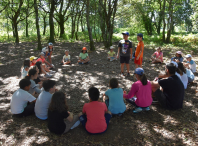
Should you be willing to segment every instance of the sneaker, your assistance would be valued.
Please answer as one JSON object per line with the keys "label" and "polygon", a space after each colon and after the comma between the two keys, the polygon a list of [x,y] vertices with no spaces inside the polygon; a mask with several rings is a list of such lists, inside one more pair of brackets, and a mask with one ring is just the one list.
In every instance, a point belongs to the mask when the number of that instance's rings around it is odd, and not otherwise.
{"label": "sneaker", "polygon": [[49,74],[53,74],[57,72],[56,71],[52,71],[52,69],[49,73]]}
{"label": "sneaker", "polygon": [[125,73],[121,72],[121,76],[124,76],[124,74]]}
{"label": "sneaker", "polygon": [[51,75],[47,73],[48,74],[45,74],[46,79],[47,78],[51,78],[53,76]]}
{"label": "sneaker", "polygon": [[50,65],[54,68],[56,67],[52,64]]}
{"label": "sneaker", "polygon": [[142,111],[142,108],[140,107],[137,108],[136,107],[134,111],[133,109],[133,113],[138,113]]}
{"label": "sneaker", "polygon": [[148,107],[142,109],[145,111],[149,111],[151,109]]}
{"label": "sneaker", "polygon": [[129,71],[127,74],[128,78],[130,75]]}
{"label": "sneaker", "polygon": [[82,62],[77,63],[80,64],[82,64]]}
{"label": "sneaker", "polygon": [[112,60],[114,59],[110,59],[110,62],[114,61]]}

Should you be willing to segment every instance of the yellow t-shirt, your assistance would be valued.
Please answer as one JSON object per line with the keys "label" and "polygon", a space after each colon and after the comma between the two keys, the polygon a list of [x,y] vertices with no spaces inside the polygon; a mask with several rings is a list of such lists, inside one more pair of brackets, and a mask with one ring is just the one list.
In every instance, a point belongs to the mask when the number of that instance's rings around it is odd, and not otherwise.
{"label": "yellow t-shirt", "polygon": [[108,55],[111,57],[115,56],[116,53],[113,51],[112,52],[110,51],[109,50]]}

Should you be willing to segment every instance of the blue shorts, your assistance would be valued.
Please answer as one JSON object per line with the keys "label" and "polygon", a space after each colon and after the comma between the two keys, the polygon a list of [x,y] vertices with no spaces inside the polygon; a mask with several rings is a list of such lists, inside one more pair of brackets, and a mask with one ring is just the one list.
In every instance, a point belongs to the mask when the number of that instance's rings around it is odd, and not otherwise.
{"label": "blue shorts", "polygon": [[[86,128],[87,116],[85,115],[81,115],[80,118],[79,118],[82,125],[84,127],[87,132],[88,133],[92,135],[100,134],[105,133],[107,129],[103,132],[99,133],[91,133],[86,130]],[[105,113],[105,117],[107,126],[108,129],[108,125],[111,118],[112,117],[111,114],[107,113]]]}
{"label": "blue shorts", "polygon": [[[48,52],[47,56],[50,56],[50,53]],[[45,56],[46,54],[46,52],[42,52],[44,53]]]}

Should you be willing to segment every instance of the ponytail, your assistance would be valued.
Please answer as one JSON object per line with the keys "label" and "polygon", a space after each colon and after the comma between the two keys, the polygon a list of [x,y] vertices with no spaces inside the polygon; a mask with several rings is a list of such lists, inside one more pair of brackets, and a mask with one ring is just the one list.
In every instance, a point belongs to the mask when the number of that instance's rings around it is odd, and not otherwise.
{"label": "ponytail", "polygon": [[32,76],[33,76],[37,73],[36,69],[30,69],[28,73],[28,76],[25,77],[25,79],[29,79],[30,81],[31,77]]}
{"label": "ponytail", "polygon": [[147,85],[147,78],[145,74],[141,75],[139,75],[141,83],[144,85]]}

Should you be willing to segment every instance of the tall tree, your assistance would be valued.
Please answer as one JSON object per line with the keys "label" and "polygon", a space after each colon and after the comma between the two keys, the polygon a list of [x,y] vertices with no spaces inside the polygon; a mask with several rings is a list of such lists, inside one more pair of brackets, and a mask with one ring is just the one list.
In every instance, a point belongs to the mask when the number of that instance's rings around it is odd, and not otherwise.
{"label": "tall tree", "polygon": [[41,40],[40,32],[39,23],[38,10],[37,0],[34,0],[34,4],[35,14],[36,23],[37,35],[38,45],[37,47],[40,51],[42,49]]}
{"label": "tall tree", "polygon": [[95,50],[94,43],[92,35],[92,29],[90,27],[90,22],[89,18],[90,12],[89,7],[90,9],[89,5],[90,7],[90,1],[88,0],[86,0],[86,15],[87,27],[89,35],[90,45],[90,50]]}
{"label": "tall tree", "polygon": [[55,7],[55,3],[56,4],[54,0],[50,0],[50,7],[49,18],[50,32],[49,42],[53,42],[54,43],[55,42],[54,37],[54,23],[53,19]]}

